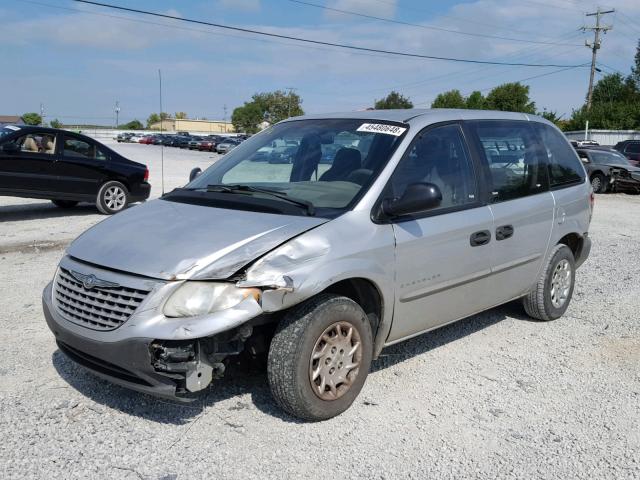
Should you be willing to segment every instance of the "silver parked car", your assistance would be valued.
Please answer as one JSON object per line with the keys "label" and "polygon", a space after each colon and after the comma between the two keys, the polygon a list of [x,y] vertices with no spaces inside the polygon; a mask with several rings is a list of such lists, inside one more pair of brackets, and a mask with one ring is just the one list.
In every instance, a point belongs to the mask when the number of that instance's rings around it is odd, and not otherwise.
{"label": "silver parked car", "polygon": [[[527,314],[545,322],[562,317],[572,297],[576,269],[590,254],[589,226],[594,195],[577,154],[557,128],[542,118],[518,113],[459,110],[397,110],[300,117],[281,122],[246,141],[181,188],[97,224],[72,243],[43,295],[44,315],[61,351],[99,376],[132,389],[186,401],[224,374],[225,366],[238,355],[268,355],[268,379],[275,401],[289,414],[309,420],[328,419],[346,410],[360,392],[372,363],[383,348],[514,299],[521,299]],[[276,140],[298,145],[291,163],[252,162],[256,153]]]}

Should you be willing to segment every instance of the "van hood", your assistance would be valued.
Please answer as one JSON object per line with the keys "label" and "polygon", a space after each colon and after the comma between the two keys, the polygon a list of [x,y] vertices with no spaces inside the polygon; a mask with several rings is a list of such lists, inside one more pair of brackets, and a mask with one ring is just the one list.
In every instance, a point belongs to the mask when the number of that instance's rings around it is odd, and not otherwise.
{"label": "van hood", "polygon": [[323,218],[271,214],[179,203],[158,199],[128,209],[105,220],[86,231],[69,246],[67,253],[74,258],[108,268],[165,280],[188,279],[226,279],[248,263],[258,258],[289,239],[328,221]]}

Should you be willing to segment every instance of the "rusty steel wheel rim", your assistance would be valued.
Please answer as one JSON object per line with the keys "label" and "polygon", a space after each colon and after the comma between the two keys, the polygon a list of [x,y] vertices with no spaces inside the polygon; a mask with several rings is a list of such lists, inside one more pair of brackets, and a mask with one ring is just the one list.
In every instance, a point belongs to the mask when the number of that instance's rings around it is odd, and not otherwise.
{"label": "rusty steel wheel rim", "polygon": [[329,401],[338,399],[349,390],[357,378],[362,357],[362,348],[360,335],[356,328],[348,321],[339,321],[326,328],[316,341],[311,356],[309,368],[309,377],[313,391],[320,399]]}

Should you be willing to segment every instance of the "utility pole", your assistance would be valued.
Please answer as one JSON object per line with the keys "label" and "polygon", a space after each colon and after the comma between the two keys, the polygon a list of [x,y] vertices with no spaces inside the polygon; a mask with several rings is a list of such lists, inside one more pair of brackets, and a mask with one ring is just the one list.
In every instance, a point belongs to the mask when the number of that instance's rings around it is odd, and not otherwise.
{"label": "utility pole", "polygon": [[292,93],[298,89],[294,87],[285,87],[288,91],[289,89],[288,100],[288,117],[291,117],[291,107]]}
{"label": "utility pole", "polygon": [[44,126],[45,124],[45,108],[43,103],[40,103],[40,110],[41,122],[41,126]]}
{"label": "utility pole", "polygon": [[227,131],[227,106],[225,103],[223,107],[224,113],[223,121],[224,129],[225,134]]}
{"label": "utility pole", "polygon": [[116,129],[118,129],[119,125],[119,111],[120,113],[119,101],[116,101],[115,105],[116,123]]}
{"label": "utility pole", "polygon": [[601,48],[600,32],[605,33],[614,27],[610,25],[605,25],[601,26],[600,22],[601,16],[610,13],[614,13],[615,9],[603,11],[598,7],[596,12],[586,14],[586,16],[596,16],[596,24],[592,27],[583,26],[581,30],[585,31],[590,30],[594,32],[594,40],[592,43],[585,40],[585,46],[592,49],[592,59],[591,63],[589,87],[587,97],[587,111],[589,111],[591,107],[594,83],[594,79],[596,68],[596,61],[597,51]]}

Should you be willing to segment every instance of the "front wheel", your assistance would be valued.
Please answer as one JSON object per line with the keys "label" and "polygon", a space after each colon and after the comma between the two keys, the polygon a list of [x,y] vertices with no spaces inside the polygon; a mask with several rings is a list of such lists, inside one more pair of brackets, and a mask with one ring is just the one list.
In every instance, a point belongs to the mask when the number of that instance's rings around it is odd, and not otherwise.
{"label": "front wheel", "polygon": [[114,214],[124,209],[128,205],[129,199],[129,194],[128,190],[121,182],[115,181],[108,181],[101,186],[97,195],[96,206],[101,213],[109,215]]}
{"label": "front wheel", "polygon": [[65,209],[74,207],[79,203],[78,201],[64,200],[52,200],[52,203],[56,206],[60,208],[64,208]]}
{"label": "front wheel", "polygon": [[575,263],[574,256],[570,248],[563,244],[558,244],[551,253],[550,258],[542,272],[537,284],[529,294],[523,298],[524,309],[528,315],[536,319],[544,321],[554,320],[562,316],[567,309],[571,300],[575,281]]}
{"label": "front wheel", "polygon": [[606,180],[604,175],[596,173],[591,177],[591,183],[594,193],[605,193],[607,189]]}
{"label": "front wheel", "polygon": [[349,408],[361,390],[368,374],[372,358],[373,344],[371,326],[365,313],[357,303],[348,298],[330,294],[322,294],[294,308],[280,322],[271,343],[268,360],[268,379],[272,394],[280,407],[291,415],[307,420],[316,421],[328,419],[340,414]]}

